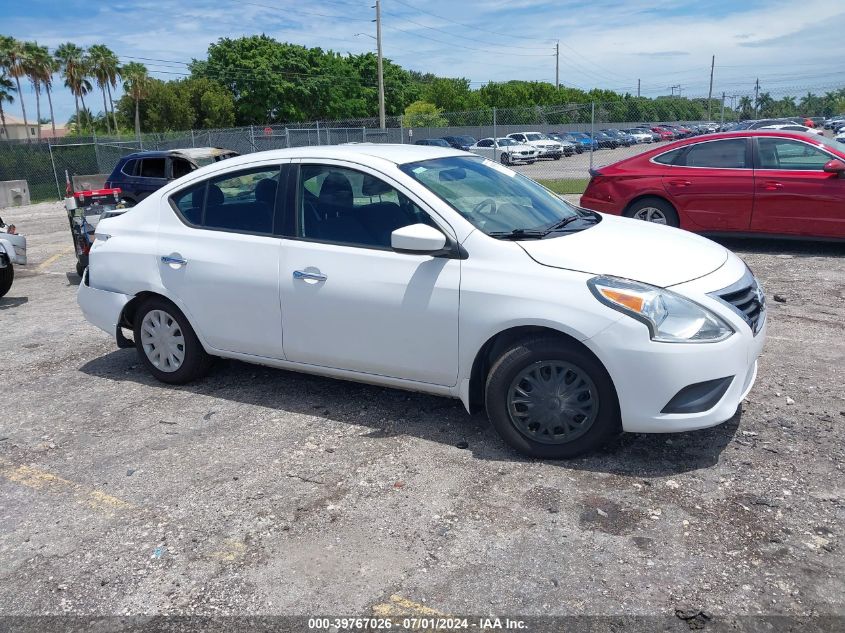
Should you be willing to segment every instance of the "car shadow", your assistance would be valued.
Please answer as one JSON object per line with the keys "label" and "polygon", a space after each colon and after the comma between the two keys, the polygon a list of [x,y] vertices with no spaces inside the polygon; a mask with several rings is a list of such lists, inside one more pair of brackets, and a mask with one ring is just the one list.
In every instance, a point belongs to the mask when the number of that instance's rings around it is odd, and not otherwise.
{"label": "car shadow", "polygon": [[845,241],[838,242],[797,239],[759,238],[745,238],[720,236],[707,236],[732,251],[759,254],[790,255],[796,257],[845,257]]}
{"label": "car shadow", "polygon": [[75,286],[79,286],[81,282],[81,277],[74,272],[66,272],[65,274],[69,285]]}
{"label": "car shadow", "polygon": [[[409,436],[471,451],[476,459],[516,463],[536,461],[516,453],[499,438],[483,413],[468,415],[458,400],[253,365],[236,361],[219,359],[209,376],[190,385],[168,386],[158,382],[142,367],[134,349],[124,349],[90,360],[79,369],[90,376],[121,382],[128,381],[160,389],[170,389],[293,413],[322,417],[336,422],[365,427],[359,437],[369,439]],[[597,451],[574,460],[546,462],[565,468],[639,478],[660,477],[696,470],[714,465],[737,431],[742,416],[739,411],[731,420],[715,428],[679,434],[620,434]]]}
{"label": "car shadow", "polygon": [[5,310],[15,308],[28,302],[28,297],[11,297],[7,296],[0,299],[0,310]]}

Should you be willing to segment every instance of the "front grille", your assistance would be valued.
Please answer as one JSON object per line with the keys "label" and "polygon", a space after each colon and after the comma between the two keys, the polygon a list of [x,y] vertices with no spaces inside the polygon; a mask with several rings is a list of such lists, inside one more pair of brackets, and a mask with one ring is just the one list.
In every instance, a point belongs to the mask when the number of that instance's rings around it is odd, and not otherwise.
{"label": "front grille", "polygon": [[759,332],[765,320],[765,297],[762,289],[751,271],[747,269],[745,274],[740,280],[728,287],[709,295],[726,304],[747,323],[755,335]]}

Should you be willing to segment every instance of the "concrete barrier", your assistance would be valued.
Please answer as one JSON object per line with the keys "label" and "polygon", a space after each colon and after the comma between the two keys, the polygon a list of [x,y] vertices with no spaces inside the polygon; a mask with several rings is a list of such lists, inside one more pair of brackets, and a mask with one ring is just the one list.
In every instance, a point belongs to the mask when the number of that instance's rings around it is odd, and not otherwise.
{"label": "concrete barrier", "polygon": [[26,205],[30,205],[30,194],[28,184],[26,180],[12,180],[10,181],[0,181],[0,208],[14,207]]}
{"label": "concrete barrier", "polygon": [[109,174],[93,174],[89,175],[72,175],[72,183],[74,191],[86,191],[102,189],[104,186]]}

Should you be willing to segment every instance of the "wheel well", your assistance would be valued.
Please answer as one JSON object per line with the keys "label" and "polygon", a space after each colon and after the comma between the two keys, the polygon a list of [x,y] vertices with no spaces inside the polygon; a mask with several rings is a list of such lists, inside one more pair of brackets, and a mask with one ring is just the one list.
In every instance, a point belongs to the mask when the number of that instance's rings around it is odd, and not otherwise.
{"label": "wheel well", "polygon": [[119,326],[132,330],[134,326],[134,318],[138,308],[143,302],[152,297],[158,297],[172,303],[167,297],[151,291],[143,291],[134,296],[124,307],[118,322]]}
{"label": "wheel well", "polygon": [[627,213],[634,205],[636,203],[642,200],[651,198],[652,199],[656,199],[666,203],[673,209],[677,212],[673,204],[665,197],[659,194],[644,194],[636,197],[629,202],[626,206],[623,215]]}
{"label": "wheel well", "polygon": [[582,343],[571,336],[554,329],[540,326],[520,326],[505,330],[495,335],[486,341],[475,357],[471,371],[469,391],[470,411],[475,412],[484,409],[484,390],[486,379],[490,369],[502,352],[517,341],[526,338],[535,338],[539,335],[553,337],[560,339],[592,356],[598,362],[603,365],[593,352]]}

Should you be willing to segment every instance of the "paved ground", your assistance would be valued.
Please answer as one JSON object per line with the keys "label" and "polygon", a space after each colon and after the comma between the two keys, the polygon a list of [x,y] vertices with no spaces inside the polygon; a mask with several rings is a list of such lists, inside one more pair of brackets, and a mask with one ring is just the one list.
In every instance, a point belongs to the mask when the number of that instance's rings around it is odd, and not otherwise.
{"label": "paved ground", "polygon": [[370,615],[456,613],[486,615],[599,614],[668,615],[678,631],[688,626],[672,614],[679,605],[710,611],[716,621],[730,615],[845,615],[845,374],[845,245],[731,240],[762,280],[770,299],[770,336],[757,383],[740,415],[716,429],[674,436],[625,436],[597,454],[563,464],[526,460],[506,449],[481,415],[467,417],[459,402],[222,361],[207,380],[180,389],[156,384],[140,366],[133,350],[117,350],[111,339],[83,321],[74,299],[77,282],[66,223],[59,205],[45,204],[2,214],[29,235],[29,260],[0,308],[0,614],[302,614]]}

